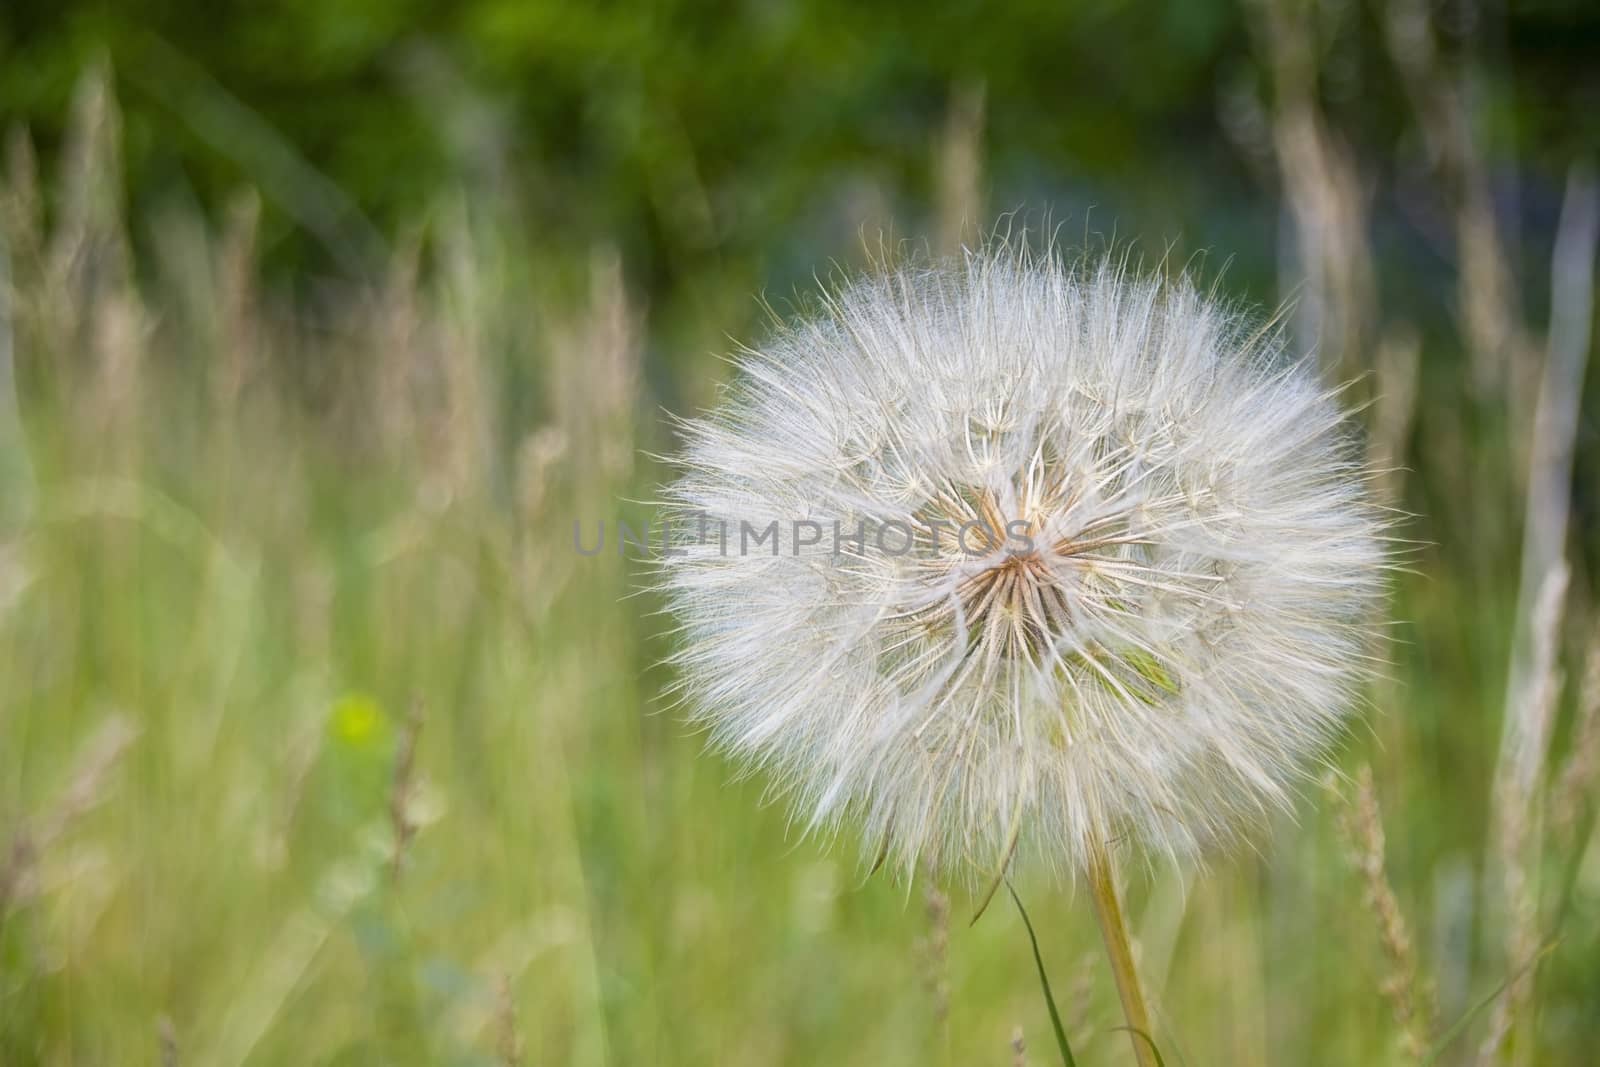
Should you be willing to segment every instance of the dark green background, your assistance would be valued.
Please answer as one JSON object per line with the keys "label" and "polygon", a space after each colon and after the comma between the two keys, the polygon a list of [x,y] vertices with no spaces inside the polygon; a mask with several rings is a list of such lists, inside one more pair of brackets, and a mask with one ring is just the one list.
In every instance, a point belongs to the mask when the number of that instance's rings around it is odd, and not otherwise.
{"label": "dark green background", "polygon": [[[429,206],[449,183],[511,195],[541,243],[571,245],[604,233],[621,244],[636,285],[669,301],[715,274],[785,285],[850,239],[857,220],[839,205],[864,184],[883,191],[896,223],[914,231],[928,214],[931,145],[958,86],[984,86],[991,208],[1017,209],[1183,251],[1225,249],[1252,290],[1272,273],[1276,208],[1246,152],[1223,135],[1217,114],[1230,94],[1264,88],[1244,10],[1231,3],[806,3],[424,3],[408,0],[58,4],[9,0],[0,11],[0,118],[27,123],[48,148],[64,124],[72,86],[88,60],[110,59],[127,119],[127,162],[135,208],[192,196],[213,207],[238,186],[262,186],[275,228],[269,250],[278,267],[320,266],[333,250],[293,235],[294,196],[279,178],[285,148],[349,196],[337,242],[361,248],[370,235],[358,215],[385,233]],[[1532,230],[1554,210],[1562,172],[1574,153],[1594,149],[1600,121],[1600,7],[1572,2],[1441,9],[1444,46],[1474,62],[1487,150],[1517,193]],[[1374,174],[1380,243],[1399,261],[1438,219],[1428,203],[1404,203],[1408,174],[1426,166],[1400,88],[1384,57],[1374,12],[1359,3],[1324,4],[1324,105]]]}

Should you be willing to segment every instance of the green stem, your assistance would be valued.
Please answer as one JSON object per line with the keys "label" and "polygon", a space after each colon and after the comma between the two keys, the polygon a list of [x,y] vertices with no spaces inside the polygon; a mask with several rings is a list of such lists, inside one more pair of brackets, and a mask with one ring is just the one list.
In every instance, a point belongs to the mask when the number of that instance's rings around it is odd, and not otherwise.
{"label": "green stem", "polygon": [[1148,1012],[1135,967],[1128,935],[1118,898],[1110,856],[1102,842],[1097,839],[1091,845],[1087,875],[1096,917],[1106,948],[1122,1008],[1139,1067],[1159,1067],[1153,1048]]}

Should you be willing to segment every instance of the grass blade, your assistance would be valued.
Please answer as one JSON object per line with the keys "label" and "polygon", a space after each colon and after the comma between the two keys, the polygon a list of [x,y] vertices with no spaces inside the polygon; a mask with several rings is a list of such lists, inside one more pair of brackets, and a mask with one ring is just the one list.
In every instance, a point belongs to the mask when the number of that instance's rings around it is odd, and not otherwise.
{"label": "grass blade", "polygon": [[1034,930],[1025,908],[1010,883],[1006,881],[1006,887],[1015,903],[1027,931],[1056,1042],[1063,1064],[1067,1067],[1076,1067],[1076,1062],[1072,1054],[1053,996]]}
{"label": "grass blade", "polygon": [[1116,1031],[1123,1031],[1128,1032],[1143,1040],[1149,1047],[1159,1067],[1166,1067],[1164,1059],[1152,1037],[1144,1031],[1136,1028],[1125,1026],[1111,1028]]}
{"label": "grass blade", "polygon": [[1431,1067],[1479,1014],[1488,1007],[1514,983],[1532,969],[1556,947],[1556,941],[1551,941],[1504,979],[1499,985],[1473,1006],[1448,1028],[1441,1038],[1420,1062],[1418,1067]]}
{"label": "grass blade", "polygon": [[1005,881],[1006,873],[1017,847],[1020,838],[1021,824],[1021,799],[1019,795],[1018,802],[1013,810],[1007,844],[993,878],[968,926],[974,925],[985,912],[1002,882]]}

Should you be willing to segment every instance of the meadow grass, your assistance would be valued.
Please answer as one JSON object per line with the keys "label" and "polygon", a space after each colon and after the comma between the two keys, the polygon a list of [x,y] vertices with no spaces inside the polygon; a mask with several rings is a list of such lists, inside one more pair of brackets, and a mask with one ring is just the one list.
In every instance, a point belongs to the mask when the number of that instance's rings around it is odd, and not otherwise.
{"label": "meadow grass", "polygon": [[[646,385],[651,324],[606,250],[579,264],[541,256],[479,206],[446,208],[394,253],[386,276],[294,297],[258,284],[252,201],[215,226],[187,214],[133,222],[152,236],[136,259],[122,213],[114,103],[91,86],[59,168],[43,181],[24,139],[12,139],[5,185],[0,356],[8,355],[0,599],[0,1063],[337,1063],[828,1064],[1053,1062],[1054,1036],[1020,914],[998,905],[967,929],[973,902],[857,869],[856,849],[798,837],[762,790],[703,748],[660,697],[668,638],[637,561],[572,552],[571,523],[614,519],[665,475],[641,450],[668,440]],[[1444,360],[1430,362],[1402,459],[1416,551],[1396,590],[1394,668],[1336,760],[1347,772],[1203,878],[1167,868],[1132,871],[1125,901],[1167,1064],[1403,1064],[1426,1058],[1453,1022],[1514,973],[1527,984],[1495,1059],[1585,1063],[1600,1040],[1600,863],[1593,852],[1598,682],[1554,690],[1554,741],[1531,798],[1537,814],[1554,791],[1557,813],[1524,822],[1535,947],[1560,938],[1536,970],[1510,957],[1492,798],[1515,599],[1520,481],[1505,425],[1464,412],[1463,391]],[[1061,892],[1021,871],[1017,881],[1078,1063],[1121,1063],[1129,1054],[1086,893]],[[1573,581],[1556,659],[1576,663],[1594,625],[1582,581]],[[1475,1014],[1437,1062],[1472,1063],[1493,1021]]]}

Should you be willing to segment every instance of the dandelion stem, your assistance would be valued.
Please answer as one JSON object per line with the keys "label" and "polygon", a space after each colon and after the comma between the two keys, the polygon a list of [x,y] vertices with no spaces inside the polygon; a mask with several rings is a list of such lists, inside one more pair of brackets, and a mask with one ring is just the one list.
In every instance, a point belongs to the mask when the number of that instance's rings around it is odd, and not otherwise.
{"label": "dandelion stem", "polygon": [[1106,948],[1122,1008],[1139,1067],[1157,1067],[1148,1013],[1134,963],[1127,931],[1118,898],[1110,856],[1103,842],[1096,837],[1089,850],[1088,877],[1095,914]]}

